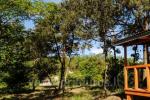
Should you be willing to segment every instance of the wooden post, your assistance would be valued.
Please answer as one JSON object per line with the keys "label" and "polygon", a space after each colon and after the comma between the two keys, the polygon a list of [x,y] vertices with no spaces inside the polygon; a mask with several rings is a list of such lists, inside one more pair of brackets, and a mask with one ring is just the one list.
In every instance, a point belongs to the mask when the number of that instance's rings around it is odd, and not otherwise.
{"label": "wooden post", "polygon": [[126,68],[127,64],[127,48],[128,47],[124,46],[124,86],[125,84],[124,88],[127,89],[128,89],[128,74],[127,76],[128,72],[128,69]]}
{"label": "wooden post", "polygon": [[[146,66],[146,70],[147,82],[147,88],[149,92],[150,90],[150,70],[148,66]],[[148,64],[150,59],[149,58],[150,55],[149,54],[149,47],[148,49],[149,45],[147,45],[147,50],[146,48],[147,52],[147,62]]]}
{"label": "wooden post", "polygon": [[144,48],[144,64],[148,64],[148,48],[147,44],[145,44],[143,50]]}
{"label": "wooden post", "polygon": [[[147,44],[144,44],[143,49],[144,49],[143,53],[144,57],[144,64],[146,64],[144,65],[148,64],[148,48]],[[144,69],[143,74],[143,81],[145,81],[147,77],[147,69],[148,68]],[[145,67],[146,67],[147,66],[145,66]],[[147,81],[148,83],[148,80]]]}
{"label": "wooden post", "polygon": [[127,93],[127,100],[132,100],[131,95],[128,95]]}
{"label": "wooden post", "polygon": [[149,47],[150,45],[147,45],[147,63],[150,63],[150,53],[149,49],[150,49]]}
{"label": "wooden post", "polygon": [[147,82],[147,90],[150,91],[150,73],[149,68],[150,67],[146,66],[146,70]]}
{"label": "wooden post", "polygon": [[134,88],[137,90],[139,86],[138,81],[138,73],[137,68],[134,68]]}
{"label": "wooden post", "polygon": [[128,89],[128,74],[127,76],[128,72],[126,67],[124,67],[124,86],[125,84],[124,88],[127,89]]}
{"label": "wooden post", "polygon": [[[146,68],[143,74],[143,79],[147,79],[147,90],[150,91],[150,74],[149,67],[147,65]],[[148,64],[148,45],[146,43],[144,46],[144,63],[145,65]]]}

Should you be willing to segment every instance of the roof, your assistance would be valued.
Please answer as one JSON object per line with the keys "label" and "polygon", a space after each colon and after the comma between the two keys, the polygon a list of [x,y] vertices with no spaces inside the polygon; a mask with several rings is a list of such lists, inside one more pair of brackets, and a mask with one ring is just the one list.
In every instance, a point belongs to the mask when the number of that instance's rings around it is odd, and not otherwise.
{"label": "roof", "polygon": [[130,45],[134,45],[147,44],[145,43],[150,44],[150,31],[146,31],[144,32],[135,34],[131,36],[128,36],[122,39],[118,39],[114,42],[113,43],[114,46],[119,46],[128,45],[126,46]]}

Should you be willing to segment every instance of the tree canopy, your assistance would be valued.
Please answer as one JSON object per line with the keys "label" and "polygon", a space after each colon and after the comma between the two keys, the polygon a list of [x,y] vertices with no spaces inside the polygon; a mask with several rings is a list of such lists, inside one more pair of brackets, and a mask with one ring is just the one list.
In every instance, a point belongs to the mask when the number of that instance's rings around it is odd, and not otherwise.
{"label": "tree canopy", "polygon": [[[111,62],[112,58],[109,58],[111,49],[115,50],[114,51],[114,55],[116,56],[116,49],[112,45],[112,36],[116,35],[116,38],[124,37],[146,31],[150,30],[150,12],[149,0],[63,0],[61,3],[57,4],[51,2],[47,2],[40,0],[0,0],[0,67],[0,80],[6,83],[8,87],[12,89],[25,87],[27,85],[32,82],[34,88],[35,79],[40,80],[48,76],[52,83],[52,76],[59,76],[59,84],[57,84],[60,90],[65,90],[65,87],[67,79],[72,78],[77,79],[75,78],[91,80],[103,81],[105,86],[108,75],[112,80],[110,73],[114,73],[111,71],[115,71],[118,73],[113,75],[113,77],[123,74],[113,70],[112,70],[112,66],[122,66],[122,59],[118,60],[114,56],[115,63]],[[103,55],[83,56],[77,57],[77,55],[81,55],[80,51],[86,49],[93,47],[92,42],[96,40],[99,44],[99,48],[103,49]],[[26,29],[24,23],[25,20],[32,20],[35,27],[29,30]],[[70,70],[74,72],[71,75],[69,72]]]}

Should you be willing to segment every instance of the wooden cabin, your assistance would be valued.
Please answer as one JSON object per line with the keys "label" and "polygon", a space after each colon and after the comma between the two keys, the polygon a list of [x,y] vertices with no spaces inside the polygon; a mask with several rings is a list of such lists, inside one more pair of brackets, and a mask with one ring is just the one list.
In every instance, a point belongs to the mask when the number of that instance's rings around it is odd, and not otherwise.
{"label": "wooden cabin", "polygon": [[[122,36],[122,39],[116,39],[113,44],[115,46],[123,46],[124,48],[124,88],[127,100],[137,100],[134,98],[148,98],[146,99],[138,99],[141,100],[150,100],[150,31],[145,31],[145,32],[132,35]],[[127,61],[127,48],[133,45],[142,45],[143,47],[143,64],[141,64],[129,65]],[[130,74],[132,70],[133,74],[133,79],[129,79],[129,72]],[[129,83],[131,83],[133,80],[133,86],[130,86]],[[143,87],[142,84],[145,83],[145,84]],[[141,76],[142,74],[142,78]]]}

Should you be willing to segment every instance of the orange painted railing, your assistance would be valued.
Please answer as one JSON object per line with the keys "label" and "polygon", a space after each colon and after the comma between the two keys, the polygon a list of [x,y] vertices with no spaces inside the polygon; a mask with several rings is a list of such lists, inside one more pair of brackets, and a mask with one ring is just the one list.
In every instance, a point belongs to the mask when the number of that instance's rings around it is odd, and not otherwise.
{"label": "orange painted railing", "polygon": [[[146,65],[141,65],[129,66],[125,66],[124,69],[124,76],[125,84],[124,82],[125,86],[125,90],[131,91],[129,90],[135,91],[139,91],[140,92],[141,91],[150,92],[150,64],[144,64]],[[139,72],[138,74],[138,69],[145,69],[146,73],[147,83],[147,89],[140,89],[139,86],[138,76]],[[129,88],[128,83],[128,71],[129,69],[133,69],[134,71],[134,88]]]}

